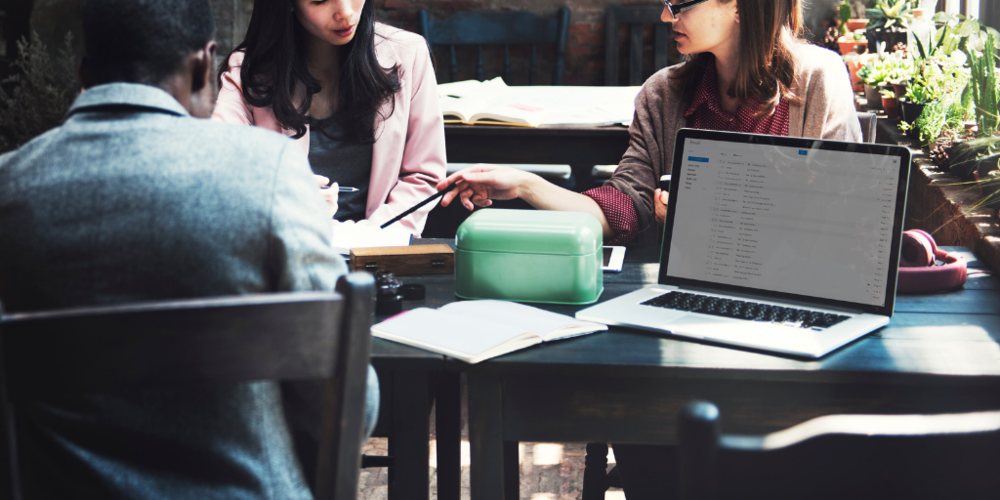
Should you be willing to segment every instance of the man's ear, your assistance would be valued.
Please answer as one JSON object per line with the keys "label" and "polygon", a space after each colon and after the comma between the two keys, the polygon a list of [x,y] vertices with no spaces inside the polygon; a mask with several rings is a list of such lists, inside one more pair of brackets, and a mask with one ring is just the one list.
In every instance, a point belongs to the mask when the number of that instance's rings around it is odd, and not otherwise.
{"label": "man's ear", "polygon": [[217,46],[216,41],[209,41],[204,48],[195,53],[193,62],[192,81],[191,92],[195,93],[199,91],[208,84],[212,76],[212,64]]}

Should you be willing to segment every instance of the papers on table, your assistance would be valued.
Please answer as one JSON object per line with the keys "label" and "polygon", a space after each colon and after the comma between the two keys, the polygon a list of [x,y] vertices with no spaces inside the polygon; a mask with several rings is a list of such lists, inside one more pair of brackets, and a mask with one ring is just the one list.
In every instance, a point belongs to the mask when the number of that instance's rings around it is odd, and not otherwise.
{"label": "papers on table", "polygon": [[342,222],[334,221],[333,237],[332,241],[334,250],[343,255],[349,255],[351,248],[406,246],[410,243],[411,233],[399,225],[390,226],[384,229],[376,225],[359,224],[352,221]]}
{"label": "papers on table", "polygon": [[499,77],[484,82],[466,81],[438,85],[443,110],[461,109],[465,117],[487,108],[510,103],[544,109],[549,111],[539,123],[545,125],[587,126],[621,124],[630,125],[634,114],[634,101],[641,87],[589,87],[567,86],[507,86]]}

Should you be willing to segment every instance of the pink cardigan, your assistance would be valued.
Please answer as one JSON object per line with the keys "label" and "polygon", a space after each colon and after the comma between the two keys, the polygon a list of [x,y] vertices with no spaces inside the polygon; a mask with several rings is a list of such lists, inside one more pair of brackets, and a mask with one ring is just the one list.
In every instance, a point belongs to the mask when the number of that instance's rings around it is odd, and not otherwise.
{"label": "pink cardigan", "polygon": [[[445,177],[446,167],[445,139],[435,75],[425,40],[421,36],[382,24],[376,24],[376,55],[381,65],[387,68],[398,65],[401,89],[395,96],[395,108],[391,116],[377,124],[366,213],[367,224],[382,224],[436,192],[434,185]],[[235,52],[230,58],[230,69],[222,76],[222,84],[212,119],[223,122],[259,126],[291,136],[295,132],[281,128],[270,108],[254,108],[243,99],[239,69],[244,56],[244,52]],[[428,213],[435,204],[429,204],[397,223],[416,235],[422,233]],[[309,130],[297,141],[307,154],[309,150]],[[386,102],[382,112],[387,113],[391,105]]]}

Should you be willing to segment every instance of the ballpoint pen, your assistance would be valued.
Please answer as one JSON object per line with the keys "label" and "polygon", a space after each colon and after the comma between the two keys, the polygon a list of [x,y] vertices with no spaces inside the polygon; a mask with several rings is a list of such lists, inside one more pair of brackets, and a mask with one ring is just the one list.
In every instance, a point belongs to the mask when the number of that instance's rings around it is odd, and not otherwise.
{"label": "ballpoint pen", "polygon": [[[349,193],[358,192],[359,190],[358,188],[354,187],[344,186],[340,186],[338,190],[339,190],[340,193]],[[329,189],[332,185],[333,184],[321,187],[321,189]]]}

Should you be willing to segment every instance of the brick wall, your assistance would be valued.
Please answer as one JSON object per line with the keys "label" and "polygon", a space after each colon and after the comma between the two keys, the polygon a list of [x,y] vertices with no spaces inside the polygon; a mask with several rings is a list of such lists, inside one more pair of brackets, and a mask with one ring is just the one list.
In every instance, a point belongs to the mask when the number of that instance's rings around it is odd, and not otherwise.
{"label": "brick wall", "polygon": [[[604,85],[605,29],[604,24],[605,8],[617,5],[640,6],[662,6],[660,0],[418,0],[375,0],[375,6],[381,19],[389,24],[411,31],[417,32],[417,10],[427,9],[432,19],[442,19],[461,11],[526,11],[543,17],[553,17],[559,7],[566,6],[571,9],[571,23],[567,48],[565,85]],[[527,84],[529,48],[511,48],[511,84]],[[474,78],[475,49],[458,50],[459,80]],[[488,49],[483,51],[487,79],[502,73],[502,48]],[[551,83],[552,47],[539,47],[539,67],[538,84]],[[435,50],[439,81],[448,81],[448,67],[449,57],[447,49],[441,48]],[[652,66],[652,29],[647,29],[645,40],[645,68]],[[620,64],[621,81],[625,81],[627,65]],[[620,46],[620,60],[626,60],[625,44]],[[623,26],[619,39],[622,43],[628,39]],[[652,71],[646,69],[646,77]]]}

